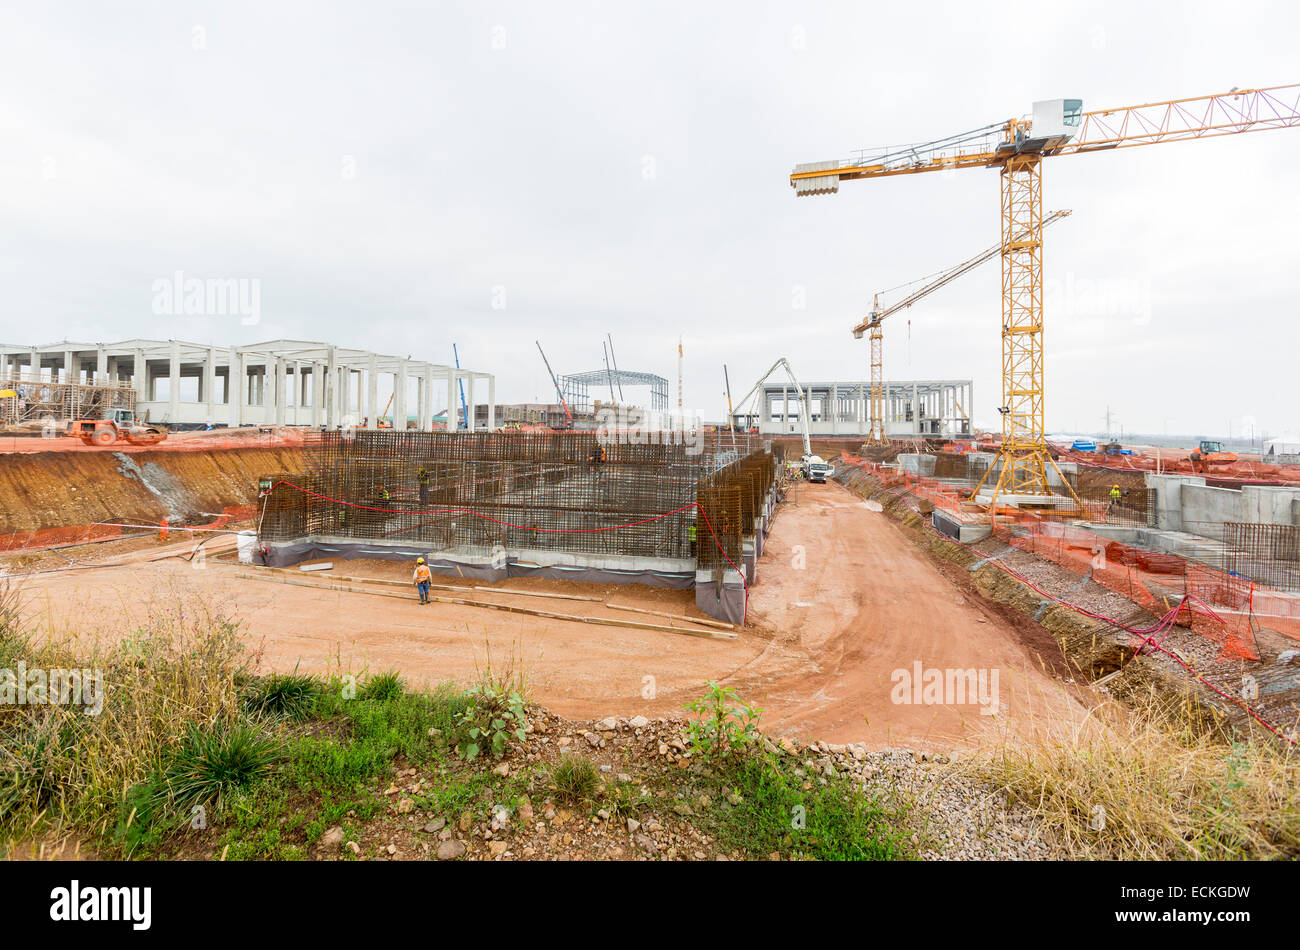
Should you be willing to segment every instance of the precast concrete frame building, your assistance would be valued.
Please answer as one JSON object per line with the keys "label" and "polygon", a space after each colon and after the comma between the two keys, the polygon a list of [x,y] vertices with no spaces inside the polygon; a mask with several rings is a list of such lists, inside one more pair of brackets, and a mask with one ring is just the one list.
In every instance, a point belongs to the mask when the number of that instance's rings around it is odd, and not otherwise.
{"label": "precast concrete frame building", "polygon": [[[459,414],[458,383],[464,380],[468,404],[475,405],[476,382],[486,381],[487,429],[495,429],[495,377],[491,373],[392,356],[320,342],[279,340],[234,347],[223,347],[173,340],[134,339],[116,343],[52,343],[36,346],[0,346],[0,378],[92,383],[129,382],[136,392],[136,413],[152,422],[173,425],[299,425],[335,429],[346,425],[376,429],[380,415],[404,421],[414,413],[418,430],[433,431],[435,392],[444,385],[450,412]],[[380,401],[380,378],[390,375],[393,398],[388,412]],[[471,412],[468,429],[481,428]],[[410,394],[410,379],[416,380],[415,394]]]}
{"label": "precast concrete frame building", "polygon": [[[972,380],[916,380],[887,382],[884,387],[884,419],[887,436],[893,438],[951,437],[970,435],[973,389]],[[869,434],[871,384],[867,381],[804,382],[805,397],[810,410],[810,435],[815,436],[865,437]],[[788,435],[802,433],[798,391],[792,383],[771,381],[763,385],[755,412],[734,414],[735,424],[748,428],[756,426],[763,435]]]}

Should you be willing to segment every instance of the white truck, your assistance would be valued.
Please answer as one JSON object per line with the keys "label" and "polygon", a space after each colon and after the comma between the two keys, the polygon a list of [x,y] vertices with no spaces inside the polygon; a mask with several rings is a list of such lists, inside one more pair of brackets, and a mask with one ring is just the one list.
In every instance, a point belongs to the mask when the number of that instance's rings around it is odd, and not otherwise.
{"label": "white truck", "polygon": [[832,466],[819,456],[815,455],[805,455],[802,460],[802,469],[804,477],[807,481],[817,483],[824,483],[833,470]]}

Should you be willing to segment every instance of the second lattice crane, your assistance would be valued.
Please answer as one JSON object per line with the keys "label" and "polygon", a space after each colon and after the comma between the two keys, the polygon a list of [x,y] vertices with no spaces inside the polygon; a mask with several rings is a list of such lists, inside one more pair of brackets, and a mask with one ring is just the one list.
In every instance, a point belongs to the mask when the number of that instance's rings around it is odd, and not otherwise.
{"label": "second lattice crane", "polygon": [[[865,332],[870,334],[870,372],[869,431],[866,444],[880,446],[889,444],[884,420],[883,333],[882,324],[886,318],[913,305],[923,298],[1001,253],[1002,245],[1000,241],[969,259],[938,273],[924,285],[891,305],[880,307],[880,293],[875,294],[871,313],[853,328],[854,337],[860,340]],[[1042,222],[1045,227],[1071,214],[1069,209],[1051,212]]]}

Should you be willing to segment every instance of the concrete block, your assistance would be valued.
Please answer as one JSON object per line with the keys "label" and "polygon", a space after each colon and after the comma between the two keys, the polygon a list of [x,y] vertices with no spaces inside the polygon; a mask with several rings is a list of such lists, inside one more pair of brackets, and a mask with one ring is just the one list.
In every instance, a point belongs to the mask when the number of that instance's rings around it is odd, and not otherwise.
{"label": "concrete block", "polygon": [[947,537],[965,544],[971,544],[987,538],[991,535],[991,525],[986,521],[964,521],[941,509],[936,509],[932,514],[932,523],[936,529]]}

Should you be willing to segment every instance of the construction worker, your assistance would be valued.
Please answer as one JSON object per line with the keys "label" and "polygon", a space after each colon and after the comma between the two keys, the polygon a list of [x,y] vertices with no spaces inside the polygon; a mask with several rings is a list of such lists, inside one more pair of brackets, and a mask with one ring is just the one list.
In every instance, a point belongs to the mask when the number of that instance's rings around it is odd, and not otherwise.
{"label": "construction worker", "polygon": [[412,580],[417,588],[421,604],[428,604],[431,579],[431,572],[423,557],[418,557]]}
{"label": "construction worker", "polygon": [[695,522],[692,522],[688,527],[688,537],[690,548],[691,557],[696,555],[696,548],[697,526]]}
{"label": "construction worker", "polygon": [[384,485],[380,485],[377,490],[376,495],[376,500],[382,503],[386,503],[391,499],[388,491]]}
{"label": "construction worker", "polygon": [[1110,490],[1109,495],[1112,502],[1113,503],[1120,501],[1122,493],[1118,484],[1113,484]]}
{"label": "construction worker", "polygon": [[417,472],[417,477],[419,488],[419,496],[421,505],[427,506],[430,501],[430,474],[425,466],[420,466]]}

